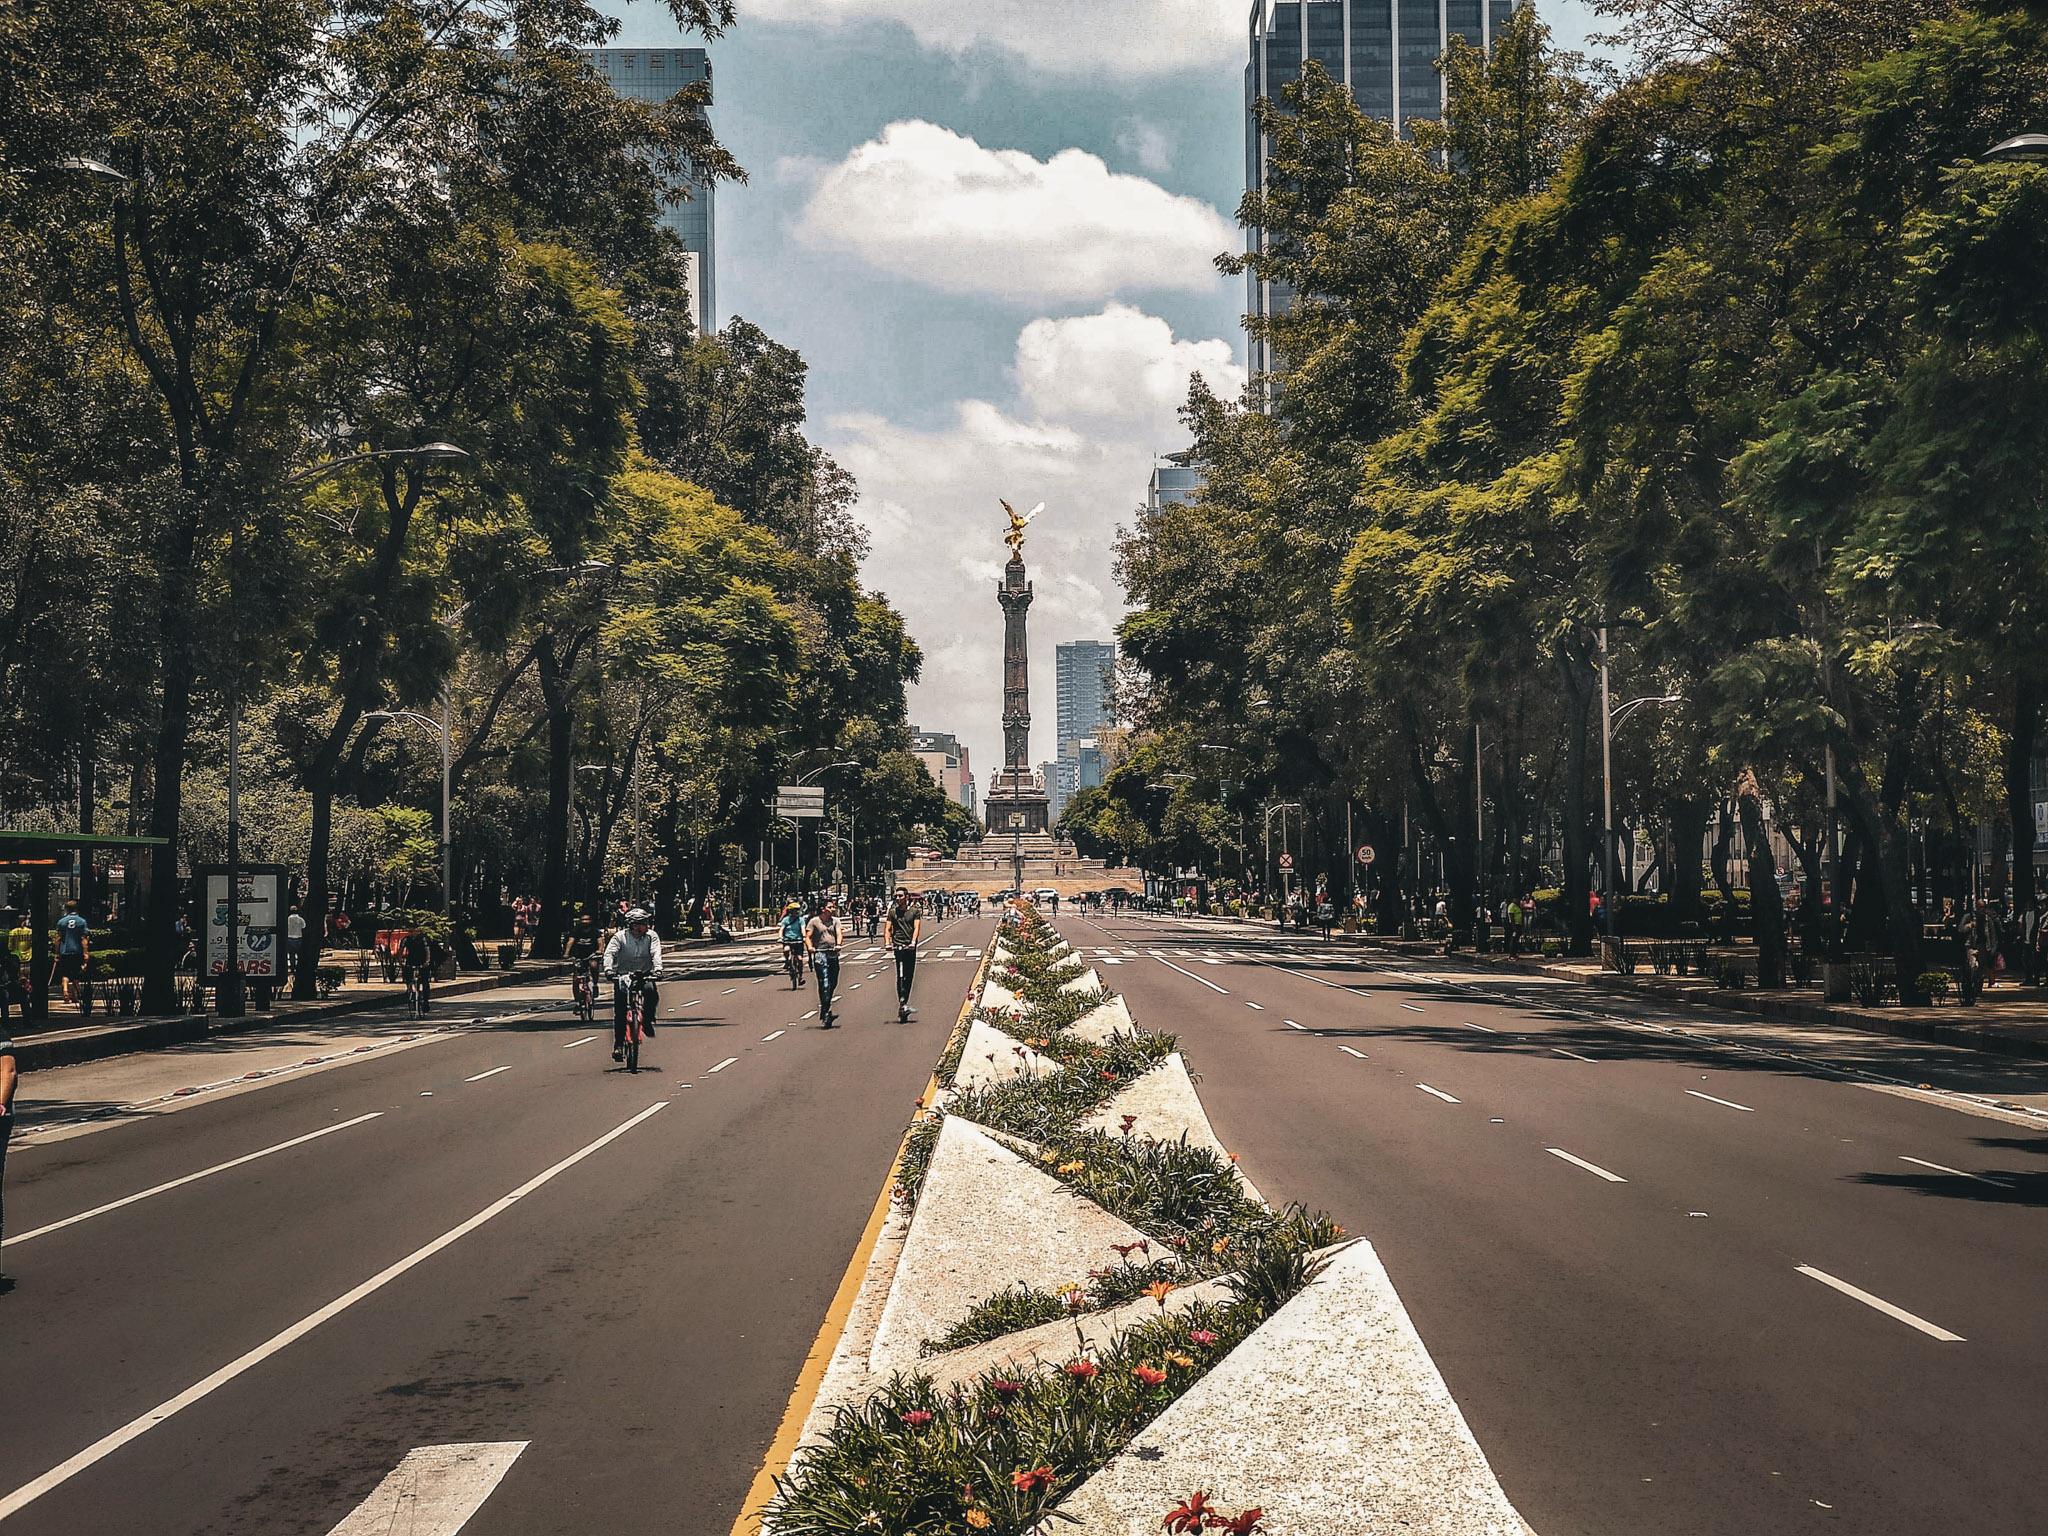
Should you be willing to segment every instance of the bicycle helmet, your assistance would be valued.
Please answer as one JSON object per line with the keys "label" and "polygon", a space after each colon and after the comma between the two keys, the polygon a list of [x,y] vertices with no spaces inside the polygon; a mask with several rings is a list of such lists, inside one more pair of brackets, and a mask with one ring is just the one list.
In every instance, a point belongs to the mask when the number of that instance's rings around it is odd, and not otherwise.
{"label": "bicycle helmet", "polygon": [[643,907],[634,907],[625,914],[625,921],[628,926],[651,923],[652,915]]}

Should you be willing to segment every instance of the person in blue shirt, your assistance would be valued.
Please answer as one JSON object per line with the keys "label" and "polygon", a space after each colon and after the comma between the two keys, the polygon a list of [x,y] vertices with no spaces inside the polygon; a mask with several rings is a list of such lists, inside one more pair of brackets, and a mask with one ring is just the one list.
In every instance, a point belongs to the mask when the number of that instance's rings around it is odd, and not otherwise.
{"label": "person in blue shirt", "polygon": [[78,902],[74,899],[66,901],[65,912],[56,922],[57,951],[53,965],[53,977],[61,980],[64,1001],[77,1002],[78,989],[88,976],[90,956],[89,922],[78,912]]}
{"label": "person in blue shirt", "polygon": [[783,949],[786,967],[792,979],[792,987],[801,987],[804,959],[804,917],[798,902],[790,901],[785,903],[780,924],[780,939]]}

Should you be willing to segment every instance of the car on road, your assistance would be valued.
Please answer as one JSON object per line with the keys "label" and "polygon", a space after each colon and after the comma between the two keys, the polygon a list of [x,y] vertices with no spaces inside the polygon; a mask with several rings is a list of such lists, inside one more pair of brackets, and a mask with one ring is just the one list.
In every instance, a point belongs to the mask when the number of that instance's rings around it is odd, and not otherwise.
{"label": "car on road", "polygon": [[1032,892],[1031,898],[1035,904],[1047,904],[1057,900],[1057,892],[1051,888],[1038,888]]}

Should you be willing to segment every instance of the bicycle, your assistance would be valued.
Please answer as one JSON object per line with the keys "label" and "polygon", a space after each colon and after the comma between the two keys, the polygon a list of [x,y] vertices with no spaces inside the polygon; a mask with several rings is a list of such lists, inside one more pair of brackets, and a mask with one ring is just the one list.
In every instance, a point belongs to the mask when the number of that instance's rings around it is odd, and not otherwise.
{"label": "bicycle", "polygon": [[804,968],[802,945],[784,943],[783,948],[783,956],[784,968],[790,979],[792,989],[800,990],[804,985]]}
{"label": "bicycle", "polygon": [[651,979],[646,973],[631,973],[618,979],[618,985],[627,988],[625,1043],[625,1067],[628,1072],[637,1074],[639,1067],[639,1052],[645,1026],[646,985]]}
{"label": "bicycle", "polygon": [[592,1022],[594,1015],[595,986],[594,959],[579,964],[574,976],[572,987],[575,1013],[584,1024]]}
{"label": "bicycle", "polygon": [[416,1020],[425,1017],[427,1006],[426,980],[422,968],[414,966],[406,966],[404,976],[408,1018]]}

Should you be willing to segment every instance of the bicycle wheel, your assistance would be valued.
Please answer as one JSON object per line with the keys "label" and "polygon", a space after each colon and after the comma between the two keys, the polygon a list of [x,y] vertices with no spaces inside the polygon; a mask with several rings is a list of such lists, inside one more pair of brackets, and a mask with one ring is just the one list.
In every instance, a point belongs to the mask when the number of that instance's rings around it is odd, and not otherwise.
{"label": "bicycle wheel", "polygon": [[637,1074],[639,1067],[639,1058],[641,1034],[641,1026],[638,1019],[634,1018],[629,1025],[627,1044],[626,1066],[628,1071]]}

